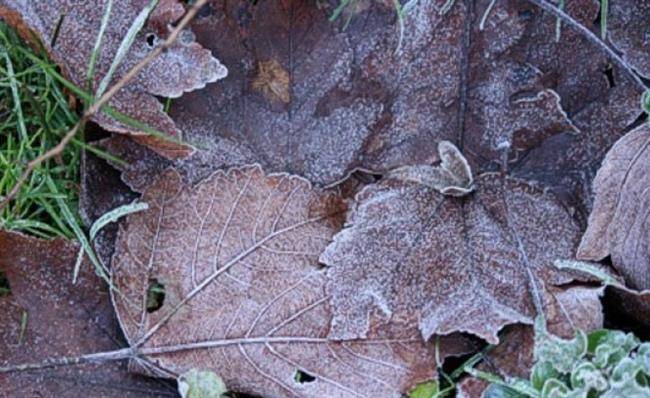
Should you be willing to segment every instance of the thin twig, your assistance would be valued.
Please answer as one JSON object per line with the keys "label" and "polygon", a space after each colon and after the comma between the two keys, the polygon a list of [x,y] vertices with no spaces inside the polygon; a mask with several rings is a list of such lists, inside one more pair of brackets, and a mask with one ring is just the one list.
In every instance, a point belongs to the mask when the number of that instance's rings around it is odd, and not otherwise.
{"label": "thin twig", "polygon": [[[30,371],[62,366],[72,366],[89,363],[100,363],[138,358],[142,359],[148,356],[154,356],[193,350],[221,348],[233,346],[250,345],[285,344],[291,343],[310,344],[318,345],[334,343],[336,342],[325,338],[298,336],[281,336],[277,337],[267,336],[254,337],[228,338],[165,346],[136,348],[130,347],[110,351],[100,352],[71,357],[52,358],[39,362],[25,364],[0,366],[0,374]],[[414,339],[377,339],[375,340],[367,340],[363,343],[370,345],[381,345],[399,343],[412,343],[420,340]]]}
{"label": "thin twig", "polygon": [[93,116],[100,111],[103,106],[106,105],[111,98],[134,78],[151,62],[159,55],[170,48],[174,44],[182,30],[187,26],[197,13],[201,7],[207,3],[207,0],[198,0],[187,12],[166,40],[161,45],[157,47],[131,69],[114,85],[108,90],[95,102],[84,113],[77,124],[73,128],[67,132],[63,138],[57,145],[28,163],[26,168],[14,186],[9,193],[0,203],[0,210],[2,210],[9,202],[15,198],[19,191],[36,167],[48,160],[61,154],[82,126]]}
{"label": "thin twig", "polygon": [[585,36],[586,39],[600,48],[620,67],[628,73],[639,87],[644,91],[649,88],[629,64],[602,40],[587,28],[578,22],[559,8],[545,0],[526,0],[529,2],[552,14]]}

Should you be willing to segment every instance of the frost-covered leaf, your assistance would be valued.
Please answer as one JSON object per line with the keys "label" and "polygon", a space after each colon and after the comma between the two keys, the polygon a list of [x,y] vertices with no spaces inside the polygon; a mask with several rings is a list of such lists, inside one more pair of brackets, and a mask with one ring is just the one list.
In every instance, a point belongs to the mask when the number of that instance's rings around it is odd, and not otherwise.
{"label": "frost-covered leaf", "polygon": [[[518,1],[498,2],[484,31],[463,2],[457,1],[446,15],[439,14],[441,0],[415,2],[404,22],[406,38],[397,53],[397,24],[392,6],[367,0],[346,29],[328,20],[338,1],[314,4],[293,0],[254,2],[242,1],[213,3],[192,23],[198,41],[215,52],[232,73],[219,84],[185,96],[173,105],[170,113],[189,139],[200,147],[193,157],[175,164],[185,179],[196,182],[216,169],[258,161],[268,170],[298,173],[318,185],[334,184],[356,169],[383,171],[409,165],[429,164],[437,160],[436,144],[444,139],[466,147],[465,155],[476,171],[493,170],[501,161],[505,150],[510,163],[540,160],[528,152],[559,135],[564,140],[580,140],[582,136],[563,108],[558,90],[594,92],[599,95],[576,95],[577,110],[607,95],[607,86],[599,69],[604,63],[597,51],[589,68],[574,66],[565,74],[566,64],[547,65],[537,53],[570,45],[553,41],[554,20],[542,15],[536,8]],[[141,161],[125,171],[125,179],[152,180],[155,175]],[[578,52],[583,41],[568,32],[571,51]],[[555,182],[565,169],[543,172],[546,178]],[[593,6],[591,0],[575,0],[576,9]],[[525,32],[547,28],[552,32],[538,33],[532,40]],[[572,168],[593,168],[581,162]],[[521,174],[530,172],[526,165]],[[549,154],[539,153],[545,160]]]}
{"label": "frost-covered leaf", "polygon": [[611,254],[613,265],[625,278],[630,287],[640,290],[650,288],[650,197],[647,190],[650,183],[650,126],[644,124],[626,135],[615,144],[607,155],[594,181],[594,189],[596,197],[594,207],[589,218],[589,226],[583,237],[577,254],[580,259],[598,261]]}
{"label": "frost-covered leaf", "polygon": [[600,369],[610,369],[611,366],[618,364],[621,360],[629,355],[630,351],[638,346],[639,342],[637,338],[631,334],[627,334],[619,331],[615,331],[606,334],[599,339],[593,355],[593,364]]}
{"label": "frost-covered leaf", "polygon": [[561,269],[573,270],[585,275],[592,277],[606,286],[607,291],[611,293],[609,303],[611,310],[624,314],[637,322],[640,328],[650,326],[650,290],[638,290],[632,289],[626,286],[624,280],[609,267],[603,264],[582,261],[568,260],[558,260],[554,264]]}
{"label": "frost-covered leaf", "polygon": [[498,342],[497,334],[503,326],[514,323],[531,323],[536,314],[533,308],[531,276],[538,287],[571,281],[571,275],[554,270],[553,261],[559,256],[571,256],[579,238],[579,228],[567,210],[551,195],[518,180],[494,174],[486,174],[475,179],[476,190],[465,198],[456,198],[442,195],[434,189],[418,183],[387,179],[366,188],[356,196],[356,202],[348,214],[345,229],[339,233],[321,256],[321,261],[329,267],[328,291],[331,296],[334,315],[330,336],[336,338],[360,338],[379,328],[414,331],[427,339],[434,334],[446,334],[461,331],[476,335],[492,343]]}
{"label": "frost-covered leaf", "polygon": [[[184,185],[175,171],[169,170],[145,191],[141,201],[148,203],[150,209],[130,216],[119,234],[112,266],[114,282],[127,299],[114,295],[115,306],[124,332],[131,346],[140,345],[146,357],[156,365],[146,371],[161,376],[182,373],[198,366],[218,373],[231,389],[265,396],[338,397],[398,397],[416,384],[434,378],[436,366],[433,347],[410,335],[386,329],[375,329],[362,340],[336,341],[328,337],[332,314],[325,289],[326,273],[318,263],[318,257],[342,222],[344,207],[338,195],[313,189],[304,179],[284,174],[265,175],[258,166],[249,166],[216,173],[194,187]],[[146,292],[152,286],[163,287],[165,294],[160,308],[146,309]],[[450,352],[463,351],[466,347],[453,338],[442,345],[442,358]]]}
{"label": "frost-covered leaf", "polygon": [[[197,89],[226,76],[226,69],[210,52],[195,42],[191,32],[187,31],[182,33],[176,44],[154,60],[125,88],[115,95],[109,104],[117,110],[168,135],[180,137],[180,131],[163,111],[163,107],[154,96],[179,97],[185,92]],[[60,65],[65,75],[80,88],[86,89],[86,73],[107,1],[46,0],[42,1],[16,0],[0,0],[0,15],[13,25],[21,27],[19,31],[31,39],[26,29],[30,29],[39,37],[52,59]],[[143,58],[169,34],[173,24],[181,18],[184,12],[182,2],[175,0],[161,0],[150,16],[144,28],[138,35],[126,56],[113,75],[112,83],[116,82],[132,67]],[[98,57],[95,72],[94,90],[109,70],[124,36],[138,14],[148,2],[136,0],[115,0]],[[108,130],[128,134],[166,157],[175,158],[186,156],[193,150],[188,146],[149,136],[137,129],[127,126],[104,114],[99,114],[93,119]]]}
{"label": "frost-covered leaf", "polygon": [[608,382],[604,374],[592,364],[588,362],[579,365],[574,368],[571,373],[571,384],[573,388],[579,388],[588,390],[603,391],[609,387]]}
{"label": "frost-covered leaf", "polygon": [[[83,264],[77,283],[73,285],[71,279],[78,245],[61,239],[46,241],[0,230],[0,272],[6,276],[11,292],[7,295],[0,295],[0,366],[36,362],[56,357],[81,355],[99,351],[108,351],[120,348],[123,344],[105,283],[93,273],[91,264]],[[177,397],[176,388],[169,383],[128,373],[126,361],[100,364],[87,363],[73,367],[54,367],[32,371],[0,375],[0,397],[59,397],[63,398],[96,397],[116,398]]]}

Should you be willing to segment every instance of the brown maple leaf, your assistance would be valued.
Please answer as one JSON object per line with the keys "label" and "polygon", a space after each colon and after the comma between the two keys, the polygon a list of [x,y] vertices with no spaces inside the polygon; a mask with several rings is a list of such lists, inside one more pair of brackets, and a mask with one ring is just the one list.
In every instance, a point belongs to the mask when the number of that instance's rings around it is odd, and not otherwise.
{"label": "brown maple leaf", "polygon": [[[90,265],[86,264],[82,267],[76,285],[71,283],[71,273],[79,246],[62,239],[46,241],[0,230],[0,270],[6,276],[11,292],[0,298],[0,366],[38,361],[54,357],[65,357],[117,349],[124,344],[104,282],[92,272]],[[161,380],[147,379],[128,372],[126,363],[115,362],[102,364],[88,363],[74,367],[55,367],[25,372],[0,375],[0,397],[12,398],[21,397],[49,397],[76,398],[86,396],[113,398],[177,397],[175,386]]]}
{"label": "brown maple leaf", "polygon": [[[265,175],[257,165],[215,174],[193,187],[183,185],[177,172],[169,170],[144,192],[142,199],[150,205],[148,210],[131,216],[120,230],[112,266],[113,281],[124,296],[114,295],[115,308],[130,346],[140,352],[154,365],[145,370],[159,376],[177,375],[197,366],[213,369],[234,390],[267,396],[342,397],[398,397],[415,384],[434,377],[436,367],[433,346],[393,330],[375,330],[363,339],[339,341],[327,337],[332,315],[325,289],[326,273],[318,263],[318,257],[340,226],[344,209],[342,200],[335,194],[318,191],[303,179],[285,174]],[[443,341],[442,357],[468,350],[467,341],[454,337]],[[147,292],[150,286],[164,287],[165,296],[162,305],[153,311],[147,307]]]}
{"label": "brown maple leaf", "polygon": [[[128,85],[114,96],[109,105],[128,116],[173,137],[181,137],[180,131],[164,111],[162,105],[154,96],[177,98],[185,92],[197,89],[226,76],[226,68],[206,50],[194,41],[191,32],[187,31],[182,33],[176,44],[155,59]],[[0,4],[0,15],[19,30],[26,39],[32,39],[31,31],[39,38],[50,56],[62,69],[64,75],[80,88],[86,89],[86,74],[90,57],[98,34],[106,2],[82,2],[67,0],[28,1],[2,0]],[[138,35],[126,56],[111,78],[115,82],[153,49],[161,39],[170,33],[172,24],[182,17],[185,9],[178,0],[164,0],[159,3],[150,16],[146,26]],[[124,36],[146,2],[131,0],[115,0],[97,60],[95,76],[95,89],[108,71]],[[108,130],[128,134],[166,157],[175,158],[187,156],[193,149],[185,144],[168,141],[148,135],[136,128],[128,126],[104,114],[98,114],[92,119]]]}
{"label": "brown maple leaf", "polygon": [[328,266],[328,292],[332,297],[333,319],[330,338],[359,338],[378,328],[417,331],[427,340],[434,334],[448,334],[461,331],[473,334],[493,343],[499,342],[497,334],[503,326],[515,323],[531,324],[536,314],[533,303],[536,290],[570,281],[573,277],[556,271],[552,262],[558,258],[571,258],[579,237],[580,230],[570,213],[554,196],[519,180],[496,174],[483,174],[475,180],[476,191],[462,198],[445,196],[424,185],[392,179],[385,179],[360,191],[348,216],[345,229],[336,235],[321,257],[321,261]]}

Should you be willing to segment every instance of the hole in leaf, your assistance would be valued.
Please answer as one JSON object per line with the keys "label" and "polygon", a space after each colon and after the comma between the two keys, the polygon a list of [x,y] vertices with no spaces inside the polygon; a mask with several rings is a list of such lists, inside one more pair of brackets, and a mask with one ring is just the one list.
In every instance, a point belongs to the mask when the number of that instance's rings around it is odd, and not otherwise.
{"label": "hole in leaf", "polygon": [[150,279],[147,294],[147,312],[150,313],[154,312],[158,310],[163,306],[165,297],[165,286],[156,279]]}
{"label": "hole in leaf", "polygon": [[6,278],[5,274],[1,269],[0,272],[0,297],[7,296],[11,293],[11,290],[8,279]]}
{"label": "hole in leaf", "polygon": [[316,379],[315,377],[301,370],[296,370],[294,377],[294,379],[297,383],[301,384],[308,383],[315,381]]}
{"label": "hole in leaf", "polygon": [[154,46],[156,38],[156,35],[152,33],[151,33],[146,36],[146,41],[149,46],[152,47]]}
{"label": "hole in leaf", "polygon": [[612,88],[615,86],[614,74],[612,65],[608,65],[603,71],[603,73],[606,77],[608,82],[609,87]]}

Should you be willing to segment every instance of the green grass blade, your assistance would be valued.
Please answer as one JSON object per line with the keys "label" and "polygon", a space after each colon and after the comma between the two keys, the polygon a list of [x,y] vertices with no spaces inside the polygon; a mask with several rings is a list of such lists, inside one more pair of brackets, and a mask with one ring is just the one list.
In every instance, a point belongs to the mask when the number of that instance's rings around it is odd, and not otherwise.
{"label": "green grass blade", "polygon": [[[108,280],[108,275],[105,269],[101,265],[77,219],[72,212],[65,200],[59,198],[55,200],[66,222],[73,231],[82,248],[88,255],[95,267],[96,271],[99,275]],[[46,176],[46,182],[49,189],[53,192],[58,192],[58,189],[50,176]],[[76,266],[73,272],[73,283],[76,283],[79,270]]]}
{"label": "green grass blade", "polygon": [[[556,42],[559,42],[561,37],[561,31],[562,23],[560,18],[556,18],[555,37]],[[565,0],[559,0],[558,4],[558,8],[562,11],[564,11],[565,5]]]}
{"label": "green grass blade", "polygon": [[607,30],[607,23],[609,4],[609,0],[601,0],[600,17],[600,22],[601,36],[602,40],[606,40]]}
{"label": "green grass blade", "polygon": [[6,66],[6,72],[8,76],[14,104],[14,111],[18,121],[18,130],[22,139],[27,140],[28,138],[22,106],[19,92],[18,85],[14,71],[13,64],[9,55],[4,48],[0,48],[0,53],[5,60]]}
{"label": "green grass blade", "polygon": [[[105,9],[101,22],[99,31],[89,60],[87,72],[86,76],[87,82],[87,90],[92,91],[93,87],[95,68],[98,55],[100,51],[106,28],[108,24],[110,16],[112,10],[113,0],[108,0]],[[90,106],[87,103],[86,106]]]}
{"label": "green grass blade", "polygon": [[350,5],[353,0],[340,0],[339,4],[333,12],[329,19],[330,22],[334,22],[340,15],[345,9],[348,5]]}
{"label": "green grass blade", "polygon": [[[116,110],[108,105],[106,105],[100,110],[120,122],[128,126],[139,130],[145,133],[166,141],[186,146],[192,146],[192,145],[180,139],[164,133],[150,126]],[[85,91],[81,89],[71,82],[66,79],[60,74],[50,65],[44,62],[26,51],[25,55],[49,71],[48,73],[66,88],[85,101],[92,101],[93,97]]]}
{"label": "green grass blade", "polygon": [[[89,235],[89,241],[92,242],[100,230],[110,223],[116,221],[120,218],[129,214],[145,210],[149,207],[146,203],[134,203],[124,205],[114,209],[103,215],[95,221],[91,227]],[[88,251],[82,245],[79,250],[74,268],[75,279],[78,273],[84,257],[84,253]],[[103,266],[99,268],[106,268]],[[100,261],[102,260],[96,259]]]}
{"label": "green grass blade", "polygon": [[101,81],[95,94],[95,100],[103,95],[111,81],[113,75],[133,44],[138,33],[142,28],[148,17],[158,3],[158,0],[150,0],[149,4],[141,11],[133,22],[119,46],[112,63],[107,73]]}

